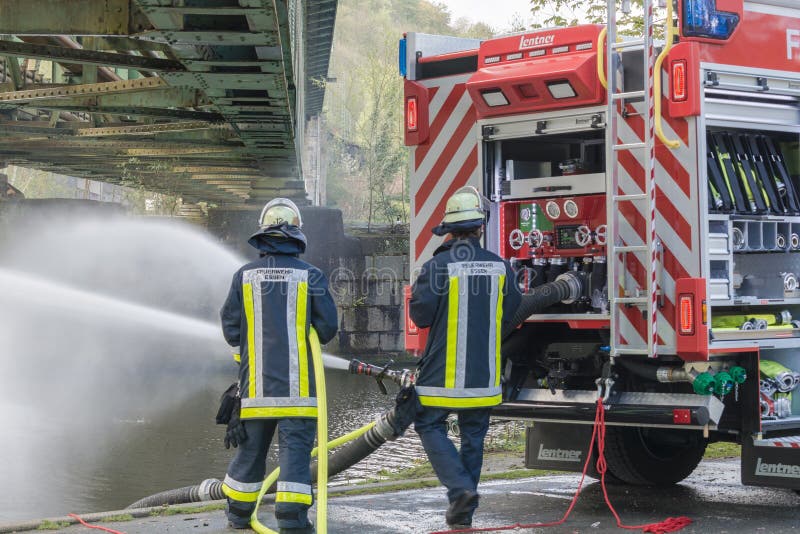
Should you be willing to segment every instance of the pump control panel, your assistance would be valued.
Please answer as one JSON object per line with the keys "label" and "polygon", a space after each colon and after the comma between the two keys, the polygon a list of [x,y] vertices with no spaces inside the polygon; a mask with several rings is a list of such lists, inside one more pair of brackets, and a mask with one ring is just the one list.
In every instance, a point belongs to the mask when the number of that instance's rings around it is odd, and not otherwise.
{"label": "pump control panel", "polygon": [[506,258],[528,259],[532,257],[544,258],[559,257],[576,257],[603,253],[605,249],[605,197],[601,195],[588,195],[570,198],[542,199],[503,202],[501,210],[501,223],[502,233],[501,254]]}

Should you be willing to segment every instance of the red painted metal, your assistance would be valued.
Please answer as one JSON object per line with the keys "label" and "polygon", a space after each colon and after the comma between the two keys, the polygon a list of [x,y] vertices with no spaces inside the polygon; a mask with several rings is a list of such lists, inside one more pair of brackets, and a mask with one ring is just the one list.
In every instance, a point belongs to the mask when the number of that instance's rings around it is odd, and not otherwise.
{"label": "red painted metal", "polygon": [[797,71],[800,67],[800,44],[793,46],[795,33],[800,27],[797,18],[742,9],[742,0],[717,0],[717,9],[721,10],[740,13],[742,17],[737,28],[727,41],[687,38],[686,41],[699,41],[703,44],[699,48],[699,60],[705,62],[778,70]]}
{"label": "red painted metal", "polygon": [[[707,361],[709,353],[709,338],[707,321],[701,312],[706,301],[706,284],[704,278],[683,278],[675,280],[676,294],[674,300],[678,301],[681,296],[688,295],[693,299],[695,329],[691,334],[683,334],[679,328],[676,329],[676,348],[679,357],[686,361]],[[678,305],[673,325],[680,326],[680,308]]]}
{"label": "red painted metal", "polygon": [[[602,26],[598,25],[586,25],[554,30],[548,30],[486,41],[481,46],[478,61],[478,70],[467,83],[467,88],[480,118],[562,108],[570,108],[599,104],[605,101],[605,92],[597,77],[597,42]],[[510,104],[492,107],[487,104],[482,95],[484,92],[501,90]],[[569,83],[576,96],[564,98],[555,98],[548,87],[552,83]],[[486,58],[500,58],[494,62],[486,64]],[[541,54],[534,57],[530,54]]]}
{"label": "red painted metal", "polygon": [[686,88],[687,92],[686,99],[681,101],[674,100],[671,95],[663,101],[667,104],[663,107],[668,117],[677,118],[699,115],[702,92],[700,77],[699,52],[700,43],[685,42],[674,45],[665,63],[670,66],[668,72],[671,88],[672,65],[682,61],[686,63]]}
{"label": "red painted metal", "polygon": [[405,96],[404,107],[405,112],[404,124],[408,126],[409,120],[407,115],[409,107],[408,103],[409,99],[416,99],[416,105],[417,119],[416,117],[417,128],[411,132],[406,126],[404,140],[406,145],[411,146],[418,145],[425,142],[428,138],[429,132],[429,123],[428,114],[429,100],[428,89],[420,84],[409,80],[404,80],[404,92]]}
{"label": "red painted metal", "polygon": [[[605,247],[593,244],[586,247],[571,249],[560,249],[555,247],[555,240],[552,229],[541,229],[544,235],[554,240],[531,251],[527,241],[520,250],[513,250],[508,243],[507,237],[513,230],[520,227],[519,212],[520,206],[527,205],[535,206],[537,211],[551,223],[555,226],[568,225],[586,225],[593,231],[599,226],[606,223],[605,206],[605,195],[599,194],[585,196],[550,198],[503,202],[501,209],[501,234],[503,238],[501,245],[501,255],[505,258],[515,258],[526,259],[532,256],[548,258],[553,256],[576,257],[591,255],[601,255],[605,253]],[[550,219],[546,214],[545,207],[548,202],[556,202],[560,207],[561,214],[558,218]],[[569,218],[562,207],[567,200],[573,200],[578,206],[578,216],[574,218]]]}

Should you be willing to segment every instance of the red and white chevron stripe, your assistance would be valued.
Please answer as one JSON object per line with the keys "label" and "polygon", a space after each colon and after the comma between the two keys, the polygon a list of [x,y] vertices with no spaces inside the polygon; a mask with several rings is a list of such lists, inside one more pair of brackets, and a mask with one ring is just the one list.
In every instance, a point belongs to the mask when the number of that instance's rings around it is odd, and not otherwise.
{"label": "red and white chevron stripe", "polygon": [[412,269],[416,270],[429,258],[442,239],[432,234],[431,229],[440,223],[444,213],[447,198],[459,188],[465,185],[480,186],[478,140],[475,110],[465,85],[470,75],[461,75],[433,79],[417,82],[427,87],[430,101],[429,108],[430,134],[427,141],[412,149],[410,180],[411,202],[411,237]]}
{"label": "red and white chevron stripe", "polygon": [[[676,330],[675,319],[675,279],[701,276],[699,232],[694,230],[699,226],[699,207],[697,182],[690,178],[698,173],[696,153],[691,149],[697,142],[693,119],[672,119],[664,117],[664,131],[668,138],[681,139],[681,146],[674,150],[668,149],[657,139],[655,145],[655,161],[654,214],[642,206],[629,202],[620,204],[619,231],[625,245],[646,245],[646,217],[655,216],[655,237],[661,242],[663,253],[654,259],[656,280],[662,296],[663,307],[656,307],[658,328],[656,333],[659,353],[674,354]],[[644,192],[646,171],[642,156],[626,150],[618,154],[619,176],[619,194],[640,194]],[[618,324],[623,347],[640,348],[646,345],[648,321],[637,307],[623,307]],[[618,125],[619,143],[643,142],[644,136],[643,103],[626,106],[627,118],[620,118]],[[626,286],[646,288],[646,270],[636,254],[628,254],[625,268]]]}
{"label": "red and white chevron stripe", "polygon": [[762,440],[754,440],[754,446],[764,447],[768,446],[773,447],[785,448],[800,449],[800,436],[788,436],[784,437]]}

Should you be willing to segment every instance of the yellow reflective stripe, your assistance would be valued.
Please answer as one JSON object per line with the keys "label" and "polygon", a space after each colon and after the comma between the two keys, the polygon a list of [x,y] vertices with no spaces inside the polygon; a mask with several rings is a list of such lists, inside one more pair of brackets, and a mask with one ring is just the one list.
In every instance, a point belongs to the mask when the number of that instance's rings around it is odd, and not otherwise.
{"label": "yellow reflective stripe", "polygon": [[259,491],[251,492],[242,492],[234,489],[230,487],[223,483],[222,486],[222,490],[224,494],[234,500],[241,502],[256,502],[258,498]]}
{"label": "yellow reflective stripe", "polygon": [[504,295],[503,290],[506,277],[505,275],[500,275],[498,282],[498,293],[496,311],[496,327],[495,336],[496,340],[495,369],[495,387],[500,385],[502,372],[501,367],[501,349],[503,306]]}
{"label": "yellow reflective stripe", "polygon": [[255,372],[256,366],[255,360],[256,356],[255,351],[255,340],[254,309],[252,286],[250,283],[243,283],[243,299],[247,324],[248,358],[248,398],[254,398],[257,396],[256,387],[256,376]]}
{"label": "yellow reflective stripe", "polygon": [[309,417],[316,418],[318,413],[317,407],[312,406],[310,407],[255,407],[241,408],[241,418],[266,418],[289,417]]}
{"label": "yellow reflective stripe", "polygon": [[493,396],[487,397],[456,398],[452,397],[418,396],[420,403],[424,406],[452,408],[466,408],[487,407],[499,405],[502,401],[502,394],[498,394]]}
{"label": "yellow reflective stripe", "polygon": [[233,354],[233,359],[238,363],[242,362],[241,361],[241,355],[239,354]]}
{"label": "yellow reflective stripe", "polygon": [[276,492],[276,502],[297,503],[312,505],[312,496],[309,494],[298,493],[292,492]]}
{"label": "yellow reflective stripe", "polygon": [[308,361],[306,331],[307,292],[308,288],[307,282],[298,282],[297,290],[296,311],[296,330],[298,353],[298,367],[299,393],[300,397],[309,397]]}
{"label": "yellow reflective stripe", "polygon": [[454,276],[449,278],[448,308],[447,331],[446,361],[445,376],[445,387],[451,388],[455,388],[456,382],[457,354],[458,327],[459,291],[459,278]]}

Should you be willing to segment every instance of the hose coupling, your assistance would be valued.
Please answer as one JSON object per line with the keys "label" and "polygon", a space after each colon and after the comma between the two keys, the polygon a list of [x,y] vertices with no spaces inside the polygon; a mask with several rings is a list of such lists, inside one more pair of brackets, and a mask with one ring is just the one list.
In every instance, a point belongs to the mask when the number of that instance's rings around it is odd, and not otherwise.
{"label": "hose coupling", "polygon": [[394,416],[394,410],[390,410],[381,415],[381,416],[375,423],[373,430],[385,441],[393,440],[397,438],[394,428],[393,422]]}
{"label": "hose coupling", "polygon": [[198,495],[199,501],[207,501],[216,500],[220,498],[217,494],[221,494],[221,482],[217,479],[206,479],[201,482],[198,487]]}
{"label": "hose coupling", "polygon": [[556,281],[560,281],[566,284],[568,291],[568,296],[560,301],[564,304],[571,304],[580,299],[583,291],[583,282],[580,276],[576,272],[569,272],[563,273],[556,278]]}

